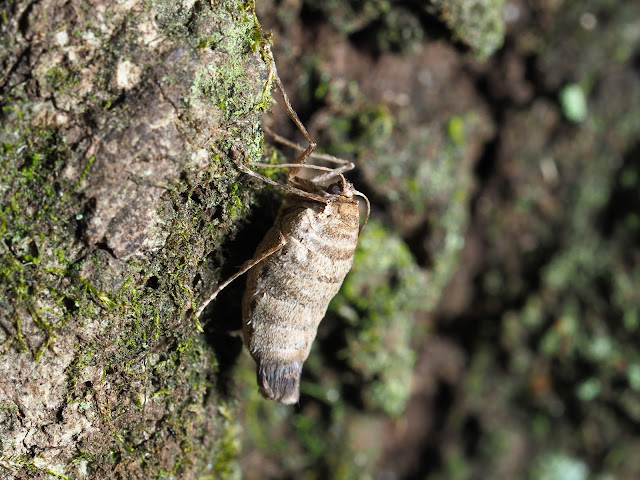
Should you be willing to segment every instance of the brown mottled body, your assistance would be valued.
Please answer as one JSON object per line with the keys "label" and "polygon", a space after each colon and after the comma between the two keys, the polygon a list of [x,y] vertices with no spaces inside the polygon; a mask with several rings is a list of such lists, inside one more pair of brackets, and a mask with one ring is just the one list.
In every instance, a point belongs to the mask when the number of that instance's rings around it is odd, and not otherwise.
{"label": "brown mottled body", "polygon": [[[283,168],[288,168],[287,183],[279,183],[252,170],[240,160],[237,147],[233,149],[233,157],[237,167],[247,175],[284,190],[287,195],[274,224],[259,246],[253,258],[245,263],[238,272],[219,285],[194,313],[200,317],[209,303],[214,300],[220,291],[241,275],[248,272],[247,284],[243,299],[243,340],[258,366],[257,374],[260,391],[266,398],[289,404],[298,402],[302,364],[307,358],[319,324],[326,312],[329,303],[336,294],[352,265],[359,234],[369,216],[370,206],[367,197],[346,180],[343,174],[354,168],[354,164],[329,155],[313,153],[316,145],[291,106],[278,75],[269,49],[266,45],[263,52],[270,64],[270,76],[280,91],[289,115],[309,143],[306,150],[265,128],[275,141],[301,151],[294,163],[278,165]],[[360,225],[359,206],[354,196],[360,196],[366,204],[367,212],[364,222]],[[302,168],[322,172],[310,180],[299,178],[298,173]],[[333,168],[305,163],[311,157],[340,165]],[[253,162],[250,166],[274,168],[274,165]],[[339,179],[327,187],[322,186],[332,179]]]}
{"label": "brown mottled body", "polygon": [[245,344],[258,366],[258,386],[265,397],[287,404],[298,402],[299,384],[302,365],[307,358],[319,324],[326,312],[329,303],[336,294],[352,265],[359,232],[359,213],[357,201],[352,197],[335,194],[326,204],[309,200],[289,193],[273,226],[257,249],[255,256],[259,257],[279,242],[284,241],[282,248],[249,271],[243,302],[243,336]]}

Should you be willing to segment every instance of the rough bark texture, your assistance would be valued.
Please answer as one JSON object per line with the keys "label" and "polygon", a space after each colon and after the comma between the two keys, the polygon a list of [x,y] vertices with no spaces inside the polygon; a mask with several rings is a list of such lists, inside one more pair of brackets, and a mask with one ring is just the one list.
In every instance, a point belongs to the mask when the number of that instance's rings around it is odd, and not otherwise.
{"label": "rough bark texture", "polygon": [[[225,154],[233,145],[255,159],[262,148],[258,116],[268,102],[268,73],[261,54],[261,34],[250,5],[231,2],[92,3],[3,1],[0,5],[0,162],[0,478],[219,478],[235,474],[233,457],[239,453],[244,478],[400,478],[457,479],[640,478],[638,429],[640,425],[640,297],[640,142],[640,3],[603,0],[530,2],[523,0],[261,0],[256,7],[262,25],[273,32],[273,49],[287,93],[315,141],[330,152],[353,160],[358,166],[349,179],[372,200],[372,218],[361,235],[352,268],[321,326],[302,374],[299,407],[264,401],[256,387],[256,370],[238,335],[243,282],[233,282],[205,312],[207,332],[201,337],[190,308],[251,255],[278,211],[273,192],[254,197]],[[271,128],[290,139],[298,133],[283,113]]]}
{"label": "rough bark texture", "polygon": [[248,202],[225,153],[232,144],[243,148],[247,157],[259,154],[261,139],[258,118],[270,99],[260,29],[250,4],[220,1],[179,2],[16,0],[2,3],[0,25],[0,154],[0,478],[191,478],[207,474],[217,477],[229,474],[236,449],[234,422],[216,388],[216,361],[192,312],[200,291],[215,279],[199,276],[209,254],[234,232],[234,226]]}

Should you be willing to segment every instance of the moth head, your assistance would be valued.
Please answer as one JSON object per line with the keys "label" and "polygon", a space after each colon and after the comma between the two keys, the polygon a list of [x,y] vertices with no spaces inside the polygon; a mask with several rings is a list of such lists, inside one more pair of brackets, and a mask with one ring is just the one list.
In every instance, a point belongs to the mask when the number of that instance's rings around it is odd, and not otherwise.
{"label": "moth head", "polygon": [[258,366],[257,373],[257,381],[261,394],[268,399],[277,401],[284,404],[294,404],[298,402],[300,394],[299,389],[302,364],[298,359],[290,363],[278,363],[261,360]]}
{"label": "moth head", "polygon": [[353,185],[349,182],[344,179],[341,174],[341,179],[338,181],[333,183],[326,187],[327,194],[335,195],[339,195],[343,197],[350,198],[354,196],[355,191]]}
{"label": "moth head", "polygon": [[352,198],[355,196],[359,196],[364,200],[366,207],[366,214],[365,219],[360,228],[360,232],[363,229],[370,215],[370,203],[366,195],[356,190],[352,184],[346,180],[342,174],[340,174],[340,180],[329,185],[325,190],[331,195],[340,196],[346,198]]}

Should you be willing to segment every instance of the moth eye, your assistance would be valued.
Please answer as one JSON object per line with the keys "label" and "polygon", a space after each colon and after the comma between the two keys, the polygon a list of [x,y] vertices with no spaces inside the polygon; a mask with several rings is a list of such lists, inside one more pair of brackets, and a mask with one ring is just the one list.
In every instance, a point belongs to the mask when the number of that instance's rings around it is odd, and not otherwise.
{"label": "moth eye", "polygon": [[342,191],[341,183],[339,182],[335,182],[337,183],[332,184],[327,187],[327,192],[331,194],[340,194]]}

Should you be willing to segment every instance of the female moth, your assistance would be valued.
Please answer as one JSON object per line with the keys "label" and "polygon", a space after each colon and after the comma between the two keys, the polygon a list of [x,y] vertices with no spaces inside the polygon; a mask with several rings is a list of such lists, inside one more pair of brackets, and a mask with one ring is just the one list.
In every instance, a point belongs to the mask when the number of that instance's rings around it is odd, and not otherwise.
{"label": "female moth", "polygon": [[[346,275],[351,268],[361,226],[358,203],[354,197],[359,195],[366,201],[368,218],[370,208],[368,199],[345,180],[343,173],[353,168],[353,164],[328,155],[312,153],[316,146],[291,106],[277,73],[274,61],[267,50],[270,59],[270,73],[282,95],[288,114],[310,144],[304,149],[269,131],[277,141],[302,151],[294,163],[278,165],[289,169],[286,184],[278,183],[250,169],[234,156],[238,168],[247,174],[285,190],[285,200],[272,227],[257,248],[254,257],[243,265],[240,271],[219,286],[195,314],[199,317],[206,306],[233,280],[248,271],[246,290],[242,300],[243,334],[244,343],[257,364],[257,380],[260,391],[264,397],[286,404],[292,404],[298,401],[302,365],[307,358],[319,324],[326,312],[329,302],[337,293]],[[334,168],[305,164],[310,156],[342,164]],[[302,167],[325,172],[309,180],[301,178],[296,175]],[[336,176],[339,180],[326,187],[321,186]],[[274,167],[266,164],[251,163],[257,167]]]}

